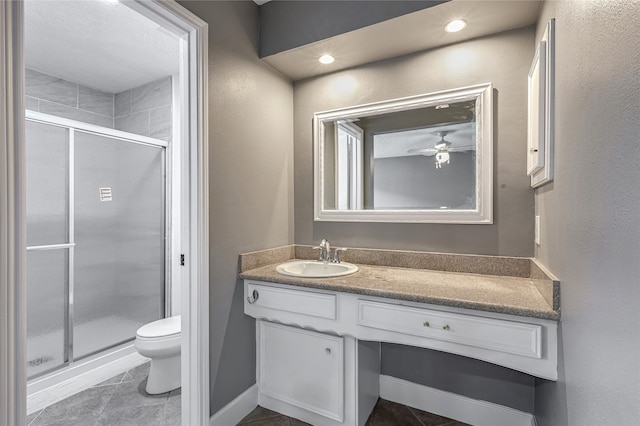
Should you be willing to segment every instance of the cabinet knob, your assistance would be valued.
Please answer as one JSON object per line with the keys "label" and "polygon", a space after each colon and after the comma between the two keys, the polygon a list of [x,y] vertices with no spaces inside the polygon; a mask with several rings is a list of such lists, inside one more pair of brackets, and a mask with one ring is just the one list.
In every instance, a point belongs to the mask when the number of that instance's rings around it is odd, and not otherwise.
{"label": "cabinet knob", "polygon": [[448,324],[444,326],[443,325],[443,330],[450,330],[450,326]]}
{"label": "cabinet knob", "polygon": [[247,297],[247,300],[249,304],[253,304],[259,299],[259,295],[258,291],[254,289],[252,292],[251,296]]}
{"label": "cabinet knob", "polygon": [[332,351],[331,350],[330,348],[326,348],[325,351],[327,355],[330,355]]}
{"label": "cabinet knob", "polygon": [[426,320],[423,324],[424,327],[430,327],[430,323],[427,321]]}

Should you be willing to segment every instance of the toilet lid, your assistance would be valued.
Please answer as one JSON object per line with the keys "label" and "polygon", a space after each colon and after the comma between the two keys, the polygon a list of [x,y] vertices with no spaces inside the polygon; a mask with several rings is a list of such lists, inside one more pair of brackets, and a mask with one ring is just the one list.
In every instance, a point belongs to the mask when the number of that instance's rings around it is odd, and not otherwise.
{"label": "toilet lid", "polygon": [[181,315],[176,316],[170,317],[158,320],[145,325],[139,328],[137,332],[138,337],[150,338],[168,336],[181,333]]}

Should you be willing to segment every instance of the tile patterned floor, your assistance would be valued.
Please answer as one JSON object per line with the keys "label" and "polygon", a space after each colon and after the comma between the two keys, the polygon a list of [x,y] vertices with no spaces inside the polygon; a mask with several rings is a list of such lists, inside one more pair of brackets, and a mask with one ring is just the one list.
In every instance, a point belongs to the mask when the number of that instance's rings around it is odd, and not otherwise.
{"label": "tile patterned floor", "polygon": [[180,426],[181,406],[181,394],[180,389],[160,395],[150,395],[145,392],[146,380],[149,368],[149,362],[72,396],[28,416],[27,421],[28,426],[47,426],[51,425],[84,426]]}
{"label": "tile patterned floor", "polygon": [[[366,423],[366,426],[469,426],[464,423],[385,400],[379,399],[374,409]],[[310,426],[303,422],[260,407],[257,407],[254,411],[245,417],[237,426]]]}
{"label": "tile patterned floor", "polygon": [[[144,391],[150,363],[146,363],[30,415],[26,418],[28,426],[180,426],[181,406],[181,394],[180,389],[160,395],[149,395]],[[365,426],[469,426],[464,423],[385,400],[379,399]],[[237,426],[311,426],[306,423],[257,406],[254,411],[245,417]]]}

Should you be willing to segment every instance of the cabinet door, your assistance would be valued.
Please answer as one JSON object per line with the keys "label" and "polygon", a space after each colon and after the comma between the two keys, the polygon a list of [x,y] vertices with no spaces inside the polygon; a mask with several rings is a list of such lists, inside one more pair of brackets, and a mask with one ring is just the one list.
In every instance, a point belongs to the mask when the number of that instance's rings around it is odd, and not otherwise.
{"label": "cabinet door", "polygon": [[342,422],[344,414],[344,381],[343,338],[262,321],[260,327],[260,392],[266,395],[340,422]]}

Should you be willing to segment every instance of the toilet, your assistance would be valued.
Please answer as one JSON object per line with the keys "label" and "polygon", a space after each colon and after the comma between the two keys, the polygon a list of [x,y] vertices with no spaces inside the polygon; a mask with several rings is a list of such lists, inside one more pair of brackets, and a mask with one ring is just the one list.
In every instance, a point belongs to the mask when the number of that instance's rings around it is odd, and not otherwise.
{"label": "toilet", "polygon": [[181,387],[181,316],[177,315],[152,322],[141,327],[136,331],[135,348],[140,355],[151,359],[150,369],[145,391],[149,394],[159,394],[168,392]]}

